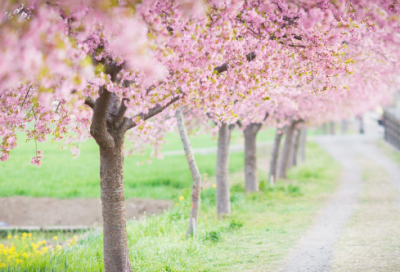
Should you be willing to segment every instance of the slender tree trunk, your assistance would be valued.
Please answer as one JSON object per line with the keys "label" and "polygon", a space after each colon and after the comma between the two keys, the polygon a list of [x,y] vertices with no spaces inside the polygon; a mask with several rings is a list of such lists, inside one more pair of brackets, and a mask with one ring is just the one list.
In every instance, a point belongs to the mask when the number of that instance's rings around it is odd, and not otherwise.
{"label": "slender tree trunk", "polygon": [[331,121],[330,124],[330,133],[331,135],[335,135],[335,122]]}
{"label": "slender tree trunk", "polygon": [[100,147],[100,166],[101,188],[102,211],[103,221],[103,241],[104,259],[105,271],[110,272],[125,271],[123,272],[133,271],[128,257],[129,253],[127,242],[126,225],[125,202],[123,180],[123,168],[124,158],[122,150],[124,143],[120,143],[115,148],[108,148]]}
{"label": "slender tree trunk", "polygon": [[230,199],[229,176],[229,154],[230,132],[229,125],[223,122],[219,129],[218,142],[217,154],[216,173],[216,197],[217,213],[219,216],[224,215],[230,215]]}
{"label": "slender tree trunk", "polygon": [[305,155],[306,143],[307,129],[305,128],[304,127],[301,131],[301,136],[300,153],[300,158],[302,162],[305,162]]}
{"label": "slender tree trunk", "polygon": [[283,135],[283,131],[279,131],[279,129],[278,128],[275,135],[274,142],[271,156],[270,165],[269,178],[269,182],[272,186],[273,185],[276,179],[277,165],[281,140]]}
{"label": "slender tree trunk", "polygon": [[287,171],[292,168],[293,164],[293,152],[294,144],[296,136],[296,131],[295,129],[293,133],[292,142],[290,148],[290,150],[289,159],[286,167]]}
{"label": "slender tree trunk", "polygon": [[287,177],[287,171],[290,164],[291,159],[291,151],[293,144],[293,136],[295,128],[296,123],[297,122],[293,121],[292,122],[286,131],[285,141],[281,156],[281,160],[280,161],[278,177],[286,179]]}
{"label": "slender tree trunk", "polygon": [[295,132],[294,142],[292,152],[292,166],[296,166],[297,164],[298,151],[299,149],[301,134],[301,130],[299,129],[298,128]]}
{"label": "slender tree trunk", "polygon": [[341,132],[342,134],[346,134],[347,132],[347,120],[342,120],[341,125]]}
{"label": "slender tree trunk", "polygon": [[244,131],[245,145],[245,184],[246,192],[255,192],[259,189],[257,177],[257,163],[256,159],[257,155],[256,142],[256,137],[261,127],[261,123],[251,123],[246,127]]}
{"label": "slender tree trunk", "polygon": [[358,116],[357,117],[358,121],[359,119],[359,132],[360,134],[364,134],[365,133],[364,124],[363,117],[364,116],[360,115]]}
{"label": "slender tree trunk", "polygon": [[327,134],[327,124],[325,123],[324,124],[323,123],[321,127],[322,131],[322,134]]}
{"label": "slender tree trunk", "polygon": [[186,237],[191,236],[195,237],[196,233],[198,216],[200,206],[201,180],[201,176],[196,163],[194,155],[192,151],[190,142],[185,128],[184,123],[183,117],[181,109],[177,109],[176,114],[177,122],[180,136],[184,149],[186,157],[192,177],[193,181],[192,192],[192,203],[188,229]]}

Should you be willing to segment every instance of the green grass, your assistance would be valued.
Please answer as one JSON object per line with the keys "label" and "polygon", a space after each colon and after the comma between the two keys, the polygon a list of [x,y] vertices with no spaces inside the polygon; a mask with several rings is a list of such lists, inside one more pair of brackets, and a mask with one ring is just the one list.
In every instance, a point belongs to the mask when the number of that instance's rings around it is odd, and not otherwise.
{"label": "green grass", "polygon": [[[31,142],[26,143],[24,140],[20,140],[16,149],[12,151],[9,161],[0,163],[0,197],[20,195],[38,197],[79,198],[100,197],[99,164],[98,148],[94,141],[91,139],[81,144],[81,154],[75,161],[71,155],[69,149],[59,150],[59,143],[39,143],[39,149],[44,151],[43,165],[39,168],[30,163],[30,159],[35,153],[35,145]],[[168,156],[161,160],[153,158],[149,164],[148,157],[132,156],[126,158],[124,170],[125,186],[125,194],[127,198],[134,197],[162,199],[174,199],[181,189],[191,186],[191,178],[185,156]],[[195,155],[201,173],[213,176],[215,172],[216,155]],[[205,134],[191,137],[194,148],[215,146],[216,142],[212,137]],[[166,136],[167,143],[164,150],[181,150],[182,146],[178,134],[172,133]],[[243,166],[243,153],[233,153],[230,158],[230,172],[242,171]],[[241,140],[240,135],[237,131],[233,138],[233,142]]]}
{"label": "green grass", "polygon": [[[49,197],[62,198],[100,198],[99,157],[98,148],[93,138],[81,144],[81,154],[77,159],[73,159],[68,148],[59,151],[60,144],[48,142],[38,143],[38,149],[44,151],[43,165],[39,168],[30,163],[30,159],[35,155],[35,144],[31,142],[26,142],[24,137],[20,136],[17,148],[11,152],[10,161],[0,163],[0,197],[15,196]],[[137,155],[126,157],[124,170],[125,190],[126,198],[135,197],[161,199],[175,199],[183,188],[191,187],[191,176],[184,156],[168,156],[163,159],[149,158],[148,154],[144,156]],[[201,175],[215,176],[216,154],[202,155],[197,154],[196,159]],[[216,147],[217,139],[208,134],[190,135],[192,148]],[[182,150],[182,144],[178,134],[172,132],[166,135],[163,151]],[[232,153],[230,157],[230,173],[241,171],[243,167],[243,153]],[[264,141],[272,140],[274,136],[274,129],[260,131],[257,140]],[[241,144],[243,141],[242,132],[235,130],[232,136],[232,144]]]}
{"label": "green grass", "polygon": [[[150,217],[140,221],[133,221],[128,224],[128,242],[130,250],[130,258],[134,271],[277,271],[289,250],[312,223],[312,219],[324,201],[335,190],[340,171],[337,163],[315,144],[309,144],[307,151],[308,162],[291,170],[289,174],[289,181],[279,181],[273,188],[265,183],[267,175],[260,176],[262,191],[252,194],[245,194],[243,182],[232,185],[231,190],[232,216],[219,220],[215,214],[215,189],[209,188],[202,191],[202,203],[197,236],[189,239],[184,238],[186,231],[190,206],[190,192],[188,188],[180,190],[185,199],[179,202],[169,212],[159,216]],[[14,267],[10,267],[5,271],[103,271],[102,262],[102,236],[94,234],[76,245],[55,253],[43,255]]]}
{"label": "green grass", "polygon": [[398,164],[400,165],[400,151],[395,148],[395,147],[381,139],[382,140],[377,141],[377,144],[379,148],[385,152],[385,154],[389,156],[389,158],[390,158]]}

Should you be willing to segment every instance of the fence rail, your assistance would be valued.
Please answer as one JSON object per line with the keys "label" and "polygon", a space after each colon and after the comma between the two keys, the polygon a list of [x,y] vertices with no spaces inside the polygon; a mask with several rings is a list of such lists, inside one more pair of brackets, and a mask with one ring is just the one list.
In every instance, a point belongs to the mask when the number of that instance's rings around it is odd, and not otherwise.
{"label": "fence rail", "polygon": [[385,141],[392,145],[396,148],[400,150],[400,114],[393,109],[386,109],[384,112],[383,116],[384,136]]}

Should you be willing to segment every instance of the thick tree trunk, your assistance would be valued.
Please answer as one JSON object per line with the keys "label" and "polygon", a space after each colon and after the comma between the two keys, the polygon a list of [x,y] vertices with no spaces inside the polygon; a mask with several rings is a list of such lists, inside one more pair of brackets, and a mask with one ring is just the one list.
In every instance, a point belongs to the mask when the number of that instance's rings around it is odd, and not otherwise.
{"label": "thick tree trunk", "polygon": [[216,197],[217,213],[219,216],[226,215],[230,215],[230,199],[229,176],[229,152],[230,134],[229,124],[223,123],[219,129],[218,142],[217,154],[216,173]]}
{"label": "thick tree trunk", "polygon": [[335,122],[331,121],[330,124],[330,133],[331,135],[335,135],[335,124],[336,126]]}
{"label": "thick tree trunk", "polygon": [[298,151],[299,149],[301,134],[301,130],[299,129],[298,128],[295,132],[294,142],[292,152],[292,166],[296,166],[297,164]]}
{"label": "thick tree trunk", "polygon": [[122,150],[123,144],[121,143],[113,148],[108,148],[100,147],[100,166],[101,188],[102,211],[103,221],[103,241],[104,259],[105,271],[110,272],[114,272],[121,271],[128,272],[132,271],[131,265],[128,257],[129,253],[127,242],[126,224],[125,203],[123,179],[123,167],[124,159]]}
{"label": "thick tree trunk", "polygon": [[293,136],[295,128],[296,123],[297,122],[293,121],[292,122],[286,131],[285,141],[281,156],[280,164],[279,167],[278,178],[282,178],[286,179],[287,177],[287,171],[289,167],[291,159],[291,151],[293,144]]}
{"label": "thick tree trunk", "polygon": [[180,136],[184,149],[186,157],[192,177],[193,181],[192,192],[192,201],[191,210],[188,229],[186,237],[191,236],[195,237],[196,233],[198,216],[200,205],[201,181],[201,176],[196,163],[194,155],[192,151],[190,142],[186,130],[184,126],[184,122],[182,113],[181,109],[177,109],[176,114],[177,122]]}
{"label": "thick tree trunk", "polygon": [[281,140],[283,135],[283,131],[279,131],[279,129],[277,129],[275,136],[272,152],[270,162],[269,178],[269,182],[272,186],[274,184],[276,179],[277,165]]}
{"label": "thick tree trunk", "polygon": [[307,129],[305,128],[304,127],[301,131],[300,152],[300,156],[301,162],[305,162],[305,155],[306,143]]}
{"label": "thick tree trunk", "polygon": [[246,127],[244,131],[245,147],[245,184],[246,192],[255,192],[259,189],[257,177],[257,163],[256,159],[257,155],[256,142],[256,137],[261,127],[261,123],[251,123]]}
{"label": "thick tree trunk", "polygon": [[[123,144],[126,131],[137,126],[137,123],[130,118],[125,117],[127,108],[125,103],[127,99],[123,99],[114,93],[109,92],[105,86],[100,86],[98,92],[99,96],[94,100],[89,97],[85,99],[85,104],[93,109],[92,121],[90,128],[90,134],[96,141],[100,149],[100,170],[102,211],[103,219],[103,242],[104,264],[105,272],[132,272],[132,268],[129,260],[129,250],[127,244],[126,221],[123,175],[123,166],[124,162],[123,151]],[[123,65],[119,65],[117,62],[109,61],[104,58],[100,60],[93,58],[94,64],[103,63],[106,74],[110,77],[111,81],[116,82],[118,73],[123,69]],[[179,97],[174,97],[167,103],[162,106],[158,104],[151,108],[145,113],[138,115],[141,119],[146,120],[161,112],[167,107],[179,99]]]}

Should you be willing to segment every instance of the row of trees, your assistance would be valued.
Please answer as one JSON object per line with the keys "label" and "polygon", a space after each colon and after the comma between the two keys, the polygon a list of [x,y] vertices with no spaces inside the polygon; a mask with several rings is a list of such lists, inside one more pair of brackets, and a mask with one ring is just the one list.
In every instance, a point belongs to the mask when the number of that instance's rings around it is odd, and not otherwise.
{"label": "row of trees", "polygon": [[[290,146],[298,146],[300,128],[357,114],[386,100],[397,71],[399,29],[398,16],[399,10],[396,0],[333,0],[313,1],[226,0],[112,1],[106,0],[64,1],[24,0],[17,4],[13,1],[2,1],[0,23],[0,134],[2,141],[0,147],[0,161],[6,161],[17,144],[17,131],[22,131],[35,143],[48,140],[64,140],[72,145],[89,137],[95,138],[100,150],[101,193],[104,227],[104,255],[105,271],[132,271],[128,256],[123,180],[124,142],[128,139],[135,152],[145,143],[152,143],[158,150],[163,134],[173,126],[178,125],[193,178],[193,206],[188,234],[193,234],[197,219],[201,181],[184,127],[185,123],[195,127],[208,125],[212,121],[218,134],[217,174],[217,214],[230,214],[228,169],[230,131],[236,126],[244,131],[246,166],[246,191],[257,191],[255,138],[262,125],[278,127],[271,164],[271,183],[276,179],[277,151],[282,133],[286,132],[286,143],[282,152],[279,176],[284,178],[293,153]],[[31,163],[40,166],[43,153],[38,149]]]}

